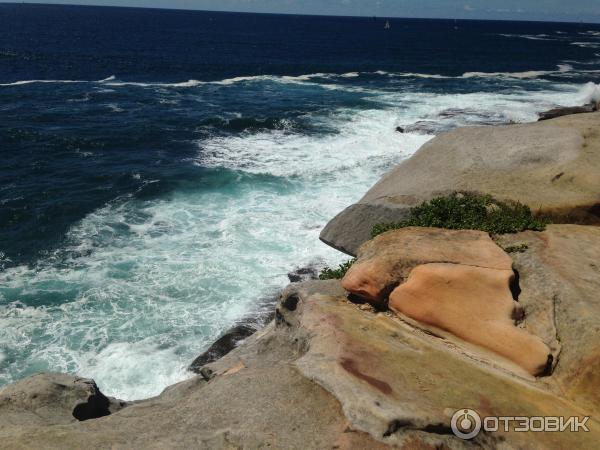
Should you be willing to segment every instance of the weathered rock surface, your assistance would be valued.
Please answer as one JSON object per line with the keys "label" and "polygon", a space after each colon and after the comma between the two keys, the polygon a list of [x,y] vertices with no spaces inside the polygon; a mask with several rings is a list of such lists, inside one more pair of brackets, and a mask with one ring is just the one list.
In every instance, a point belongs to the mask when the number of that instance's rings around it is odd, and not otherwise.
{"label": "weathered rock surface", "polygon": [[341,285],[353,295],[364,299],[378,307],[386,305],[389,297],[389,306],[391,310],[415,320],[449,332],[471,343],[488,349],[516,363],[534,376],[547,371],[553,359],[549,348],[538,338],[515,326],[515,317],[520,316],[518,305],[513,298],[511,287],[515,277],[511,258],[483,232],[470,230],[450,230],[431,228],[411,227],[387,232],[364,244],[358,251],[358,259],[347,273]]}
{"label": "weathered rock surface", "polygon": [[122,408],[127,403],[106,397],[101,393],[93,380],[70,376],[65,374],[55,373],[51,374],[40,374],[29,377],[0,389],[0,430],[12,426],[21,427],[64,424],[106,416]]}
{"label": "weathered rock surface", "polygon": [[[597,417],[600,401],[596,388],[600,371],[598,355],[600,344],[597,337],[600,325],[600,268],[600,229],[592,226],[550,225],[545,233],[527,232],[502,237],[502,245],[528,244],[527,251],[513,255],[515,268],[519,274],[519,303],[524,315],[520,327],[548,343],[559,357],[552,376],[531,379],[490,353],[486,353],[451,335],[415,322],[396,319],[385,314],[363,313],[360,319],[344,308],[356,307],[340,299],[327,302],[326,297],[308,293],[301,295],[302,323],[306,329],[312,329],[310,349],[297,363],[304,372],[334,393],[355,425],[375,435],[382,432],[388,439],[393,436],[401,442],[406,432],[418,430],[430,440],[434,433],[448,432],[447,410],[464,403],[484,415],[564,415],[591,416],[590,433],[492,433],[479,436],[467,444],[487,448],[570,448],[597,448]],[[334,365],[329,354],[336,354],[340,367]],[[362,390],[356,388],[355,382],[363,382]],[[528,356],[527,348],[519,348],[524,356]],[[453,449],[454,443],[444,443]]]}
{"label": "weathered rock surface", "polygon": [[302,312],[297,326],[293,317],[285,317],[288,324],[308,329],[312,337],[308,351],[296,362],[302,372],[336,395],[353,427],[366,431],[385,442],[409,449],[425,446],[447,448],[538,449],[542,448],[567,449],[571,446],[583,449],[595,448],[598,437],[597,422],[589,422],[591,433],[483,433],[471,441],[461,441],[453,437],[450,427],[450,417],[456,410],[467,407],[475,409],[482,415],[532,416],[562,414],[567,416],[592,414],[598,409],[583,409],[556,393],[543,382],[519,376],[491,356],[477,351],[450,337],[437,337],[410,324],[386,315],[363,312],[341,298],[303,291],[300,295]]}
{"label": "weathered rock surface", "polygon": [[[525,313],[521,328],[555,345],[561,351],[553,375],[537,379],[495,355],[440,329],[385,313],[372,313],[348,301],[339,281],[313,281],[289,286],[280,301],[275,322],[248,339],[223,358],[204,367],[213,374],[208,382],[201,375],[168,388],[159,397],[134,403],[110,415],[85,421],[35,419],[31,426],[24,425],[33,416],[27,402],[20,400],[12,406],[0,402],[0,448],[15,449],[236,448],[243,449],[382,448],[393,446],[404,449],[519,449],[594,450],[600,440],[599,350],[600,310],[598,263],[600,259],[600,228],[586,226],[552,225],[543,233],[526,232],[502,237],[502,245],[528,244],[527,252],[512,255],[521,280],[519,302]],[[587,423],[590,432],[519,433],[513,432],[481,433],[471,441],[458,440],[450,430],[450,418],[457,409],[473,408],[483,416],[592,416]],[[3,389],[1,397],[20,398],[18,384]]]}
{"label": "weathered rock surface", "polygon": [[347,290],[371,303],[380,304],[384,302],[394,288],[407,279],[413,268],[421,264],[445,262],[512,271],[512,260],[501,248],[497,246],[485,232],[469,230],[449,230],[420,227],[408,227],[395,231],[385,233],[365,243],[357,252],[358,259],[348,271],[342,282],[342,286]]}
{"label": "weathered rock surface", "polygon": [[548,342],[555,336],[554,351],[558,356],[558,362],[551,377],[546,378],[556,392],[560,392],[566,398],[590,409],[598,409],[600,402],[600,392],[597,388],[600,382],[600,227],[569,225],[550,225],[544,233],[528,232],[504,236],[499,240],[502,245],[526,244],[529,248],[526,252],[513,254],[514,266],[520,275],[520,288],[519,303],[525,310],[524,328]]}
{"label": "weathered rock surface", "polygon": [[321,240],[335,248],[352,255],[356,253],[361,244],[370,239],[371,228],[377,223],[401,221],[407,217],[410,208],[437,196],[459,191],[468,191],[490,194],[500,200],[514,200],[528,205],[533,211],[553,216],[555,220],[582,223],[600,223],[600,183],[597,178],[600,171],[600,112],[566,116],[551,120],[529,124],[489,127],[469,127],[457,129],[441,135],[425,144],[410,158],[389,172],[356,204],[349,207],[329,222],[321,234]]}
{"label": "weathered rock surface", "polygon": [[390,296],[389,306],[392,311],[403,314],[414,320],[445,330],[468,342],[490,350],[516,363],[532,375],[537,375],[547,372],[553,358],[548,347],[538,338],[515,326],[513,316],[517,307],[508,286],[513,275],[511,270],[501,270],[447,263],[420,265],[413,269],[407,281],[395,289]]}

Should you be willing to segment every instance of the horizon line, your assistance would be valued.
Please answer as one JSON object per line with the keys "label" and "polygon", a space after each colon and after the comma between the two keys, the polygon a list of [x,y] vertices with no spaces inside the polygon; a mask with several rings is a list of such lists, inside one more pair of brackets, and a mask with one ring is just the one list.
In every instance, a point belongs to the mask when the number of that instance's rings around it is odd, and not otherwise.
{"label": "horizon line", "polygon": [[71,4],[46,2],[48,3],[20,1],[22,2],[0,2],[0,5],[56,6],[61,7],[94,8],[109,8],[132,9],[167,11],[179,11],[192,12],[215,13],[239,14],[290,16],[329,17],[330,18],[371,18],[409,20],[451,20],[462,21],[485,22],[520,22],[564,24],[600,25],[600,16],[598,22],[568,21],[525,19],[480,19],[468,18],[446,17],[428,17],[406,16],[351,15],[331,14],[299,13],[263,12],[195,9],[146,6],[110,5],[93,5]]}

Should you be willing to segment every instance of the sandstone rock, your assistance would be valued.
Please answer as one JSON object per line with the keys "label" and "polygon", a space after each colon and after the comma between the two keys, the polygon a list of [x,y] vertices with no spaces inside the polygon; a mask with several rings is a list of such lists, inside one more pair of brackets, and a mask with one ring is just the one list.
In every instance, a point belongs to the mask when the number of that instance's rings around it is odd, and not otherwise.
{"label": "sandstone rock", "polygon": [[426,263],[447,262],[512,271],[512,260],[504,251],[493,242],[487,233],[473,230],[448,230],[433,228],[410,227],[385,233],[365,243],[358,252],[358,260],[348,271],[342,282],[343,287],[354,294],[380,306],[393,289],[407,278],[414,267]]}
{"label": "sandstone rock", "polygon": [[[384,442],[408,449],[424,448],[551,449],[595,449],[600,435],[600,424],[594,419],[599,403],[583,408],[564,398],[560,389],[547,379],[529,378],[501,362],[492,354],[481,352],[450,336],[440,336],[393,317],[362,311],[354,305],[323,289],[300,286],[294,294],[301,299],[295,312],[283,311],[285,321],[295,328],[307,330],[310,342],[307,352],[297,360],[296,365],[307,378],[315,380],[338,398],[353,428],[365,431]],[[450,427],[450,417],[457,410],[466,407],[473,408],[483,416],[496,415],[518,416],[561,415],[591,415],[588,433],[482,433],[471,441],[462,441],[453,437]],[[594,389],[588,384],[588,392]]]}
{"label": "sandstone rock", "polygon": [[389,306],[393,311],[449,332],[473,344],[481,346],[513,361],[533,376],[546,372],[553,358],[549,348],[538,338],[516,327],[514,321],[517,306],[510,289],[515,276],[513,271],[511,258],[483,232],[468,230],[450,230],[431,228],[410,227],[385,233],[366,243],[359,249],[357,262],[350,268],[342,282],[342,286],[352,294],[362,298],[379,307],[385,306],[389,295]]}
{"label": "sandstone rock", "polygon": [[469,127],[457,129],[441,135],[425,144],[410,158],[389,172],[356,204],[349,207],[328,223],[321,234],[321,240],[333,247],[354,256],[361,244],[370,239],[371,228],[377,223],[405,220],[410,208],[437,196],[459,191],[469,191],[490,194],[500,200],[514,200],[528,205],[533,211],[553,216],[558,222],[600,223],[600,184],[597,177],[600,169],[600,113],[573,115],[531,124],[489,127]]}
{"label": "sandstone rock", "polygon": [[101,393],[93,380],[55,373],[45,373],[29,377],[0,389],[0,429],[9,425],[62,424],[92,419],[108,415],[124,406],[124,402],[108,398]]}
{"label": "sandstone rock", "polygon": [[580,405],[597,409],[600,404],[600,392],[597,388],[600,383],[600,277],[600,228],[592,226],[562,225],[550,225],[544,233],[528,232],[503,236],[500,240],[502,245],[527,244],[528,250],[522,253],[513,254],[514,266],[520,275],[520,288],[519,303],[524,309],[526,316],[524,325],[527,330],[551,344],[554,353],[558,355],[558,361],[552,375],[545,380],[566,398]]}
{"label": "sandstone rock", "polygon": [[516,327],[513,319],[516,306],[509,289],[510,280],[514,276],[512,270],[501,270],[457,264],[424,264],[413,269],[407,281],[395,289],[390,296],[389,305],[392,310],[405,315],[419,322],[428,324],[449,332],[468,342],[488,349],[516,363],[532,375],[537,375],[547,372],[553,358],[548,347],[538,338]]}

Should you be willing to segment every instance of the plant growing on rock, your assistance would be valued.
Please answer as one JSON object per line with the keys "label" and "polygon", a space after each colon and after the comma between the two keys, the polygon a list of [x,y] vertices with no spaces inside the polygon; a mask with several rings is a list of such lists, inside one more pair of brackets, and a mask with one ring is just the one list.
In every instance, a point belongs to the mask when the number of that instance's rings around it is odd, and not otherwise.
{"label": "plant growing on rock", "polygon": [[332,269],[328,267],[324,268],[319,275],[319,280],[342,279],[346,273],[356,260],[357,259],[351,259],[339,265],[337,269]]}
{"label": "plant growing on rock", "polygon": [[520,244],[516,245],[512,245],[504,248],[505,253],[523,253],[529,249],[527,248],[529,248],[527,244]]}
{"label": "plant growing on rock", "polygon": [[543,218],[535,217],[528,206],[512,201],[498,201],[491,196],[474,193],[455,193],[448,196],[438,197],[411,209],[410,215],[407,219],[397,223],[384,223],[376,224],[372,230],[372,237],[376,236],[390,230],[412,226],[445,228],[450,229],[471,229],[484,231],[494,234],[514,233],[526,230],[543,231],[549,222]]}

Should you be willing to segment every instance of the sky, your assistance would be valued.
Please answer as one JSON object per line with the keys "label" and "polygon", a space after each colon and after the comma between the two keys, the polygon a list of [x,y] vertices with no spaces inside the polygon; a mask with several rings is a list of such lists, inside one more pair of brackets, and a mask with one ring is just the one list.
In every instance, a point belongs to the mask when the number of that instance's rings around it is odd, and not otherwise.
{"label": "sky", "polygon": [[[562,21],[579,21],[600,23],[600,0],[97,0],[93,1],[77,0],[56,0],[45,2],[38,0],[39,3],[128,6],[248,12],[366,16],[477,19]],[[0,3],[12,3],[8,1],[0,0]]]}

